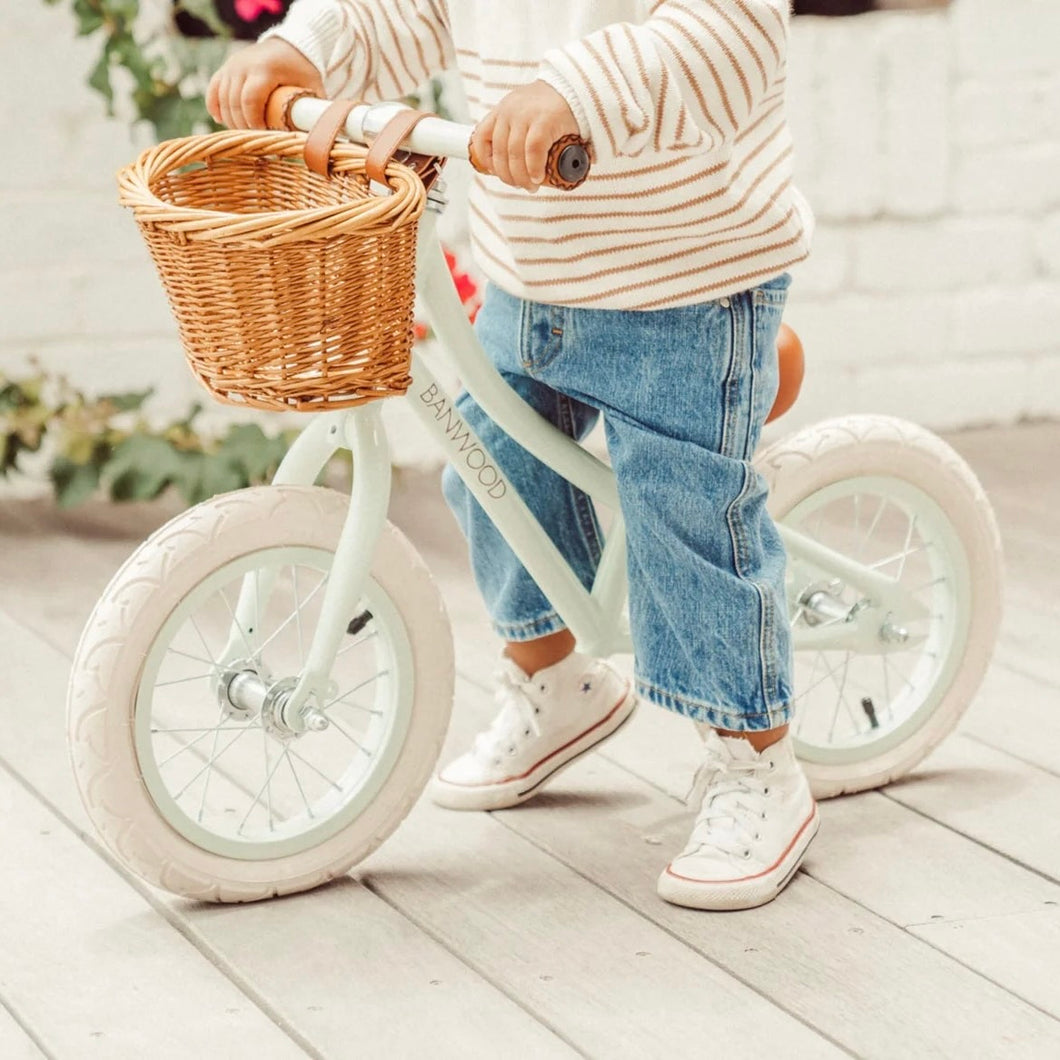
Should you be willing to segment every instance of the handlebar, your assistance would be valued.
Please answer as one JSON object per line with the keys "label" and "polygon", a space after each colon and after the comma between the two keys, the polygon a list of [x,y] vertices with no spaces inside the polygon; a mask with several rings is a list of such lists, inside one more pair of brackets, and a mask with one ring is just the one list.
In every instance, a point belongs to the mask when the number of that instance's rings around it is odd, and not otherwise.
{"label": "handlebar", "polygon": [[[471,141],[475,127],[424,114],[398,146],[417,155],[467,160],[478,172],[487,172],[472,152]],[[333,104],[300,88],[283,86],[274,90],[267,103],[266,120],[270,129],[310,132]],[[590,173],[590,157],[587,144],[578,137],[565,137],[551,146],[546,170],[546,184],[568,190],[580,185]],[[417,113],[412,109],[400,103],[385,102],[376,104],[353,104],[339,131],[353,142],[368,146],[397,118]]]}

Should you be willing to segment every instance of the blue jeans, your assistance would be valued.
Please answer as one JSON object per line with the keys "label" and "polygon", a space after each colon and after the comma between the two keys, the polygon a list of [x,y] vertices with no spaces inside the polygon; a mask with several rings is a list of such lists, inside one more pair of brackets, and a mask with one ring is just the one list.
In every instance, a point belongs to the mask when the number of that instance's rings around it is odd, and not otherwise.
{"label": "blue jeans", "polygon": [[[638,692],[655,703],[720,728],[738,731],[771,729],[788,722],[791,693],[790,632],[785,603],[783,546],[765,507],[766,484],[749,463],[778,386],[775,344],[790,278],[785,274],[755,289],[711,303],[647,312],[560,307],[524,301],[491,286],[475,324],[479,339],[501,374],[526,402],[572,437],[584,438],[601,414],[627,529],[630,615]],[[602,532],[591,500],[514,442],[464,392],[456,404],[588,589],[601,556]],[[446,498],[468,538],[472,567],[498,635],[509,641],[531,640],[565,628],[561,619],[451,467],[442,478]]]}

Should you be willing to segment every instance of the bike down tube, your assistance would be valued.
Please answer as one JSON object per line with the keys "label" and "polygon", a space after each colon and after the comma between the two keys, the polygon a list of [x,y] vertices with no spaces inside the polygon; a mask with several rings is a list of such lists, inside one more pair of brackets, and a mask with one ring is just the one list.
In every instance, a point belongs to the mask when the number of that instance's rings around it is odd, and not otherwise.
{"label": "bike down tube", "polygon": [[[593,655],[629,651],[628,632],[622,626],[620,611],[623,592],[624,535],[619,531],[609,538],[596,582],[600,590],[591,594],[584,588],[551,539],[500,470],[493,464],[486,448],[457,413],[452,400],[418,353],[414,353],[410,399],[414,412],[441,447],[459,475],[504,536],[513,551],[578,640],[580,649]],[[511,390],[487,359],[467,319],[466,312],[454,290],[444,258],[434,237],[432,217],[420,232],[419,287],[430,322],[466,386],[484,410],[514,438],[564,476],[573,470],[585,492],[617,507],[617,497],[610,469],[541,417]]]}
{"label": "bike down tube", "polygon": [[486,413],[516,441],[567,480],[613,511],[620,507],[612,470],[598,458],[575,442],[523,401],[506,383],[483,352],[453,285],[441,248],[433,234],[433,218],[428,218],[422,233],[417,282],[430,323],[457,369],[462,383]]}
{"label": "bike down tube", "polygon": [[442,450],[473,495],[477,499],[523,565],[579,642],[579,649],[591,654],[608,654],[629,649],[616,643],[618,631],[611,628],[601,604],[582,585],[567,562],[500,469],[492,461],[485,446],[457,412],[451,398],[418,354],[413,354],[412,409]]}

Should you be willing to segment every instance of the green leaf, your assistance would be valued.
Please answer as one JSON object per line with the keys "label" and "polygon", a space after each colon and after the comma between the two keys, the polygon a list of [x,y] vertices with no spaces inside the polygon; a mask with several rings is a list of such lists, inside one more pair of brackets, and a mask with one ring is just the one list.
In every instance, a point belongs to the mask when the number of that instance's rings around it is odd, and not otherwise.
{"label": "green leaf", "polygon": [[102,95],[106,102],[108,116],[112,116],[114,112],[113,106],[114,94],[110,76],[110,51],[106,48],[91,71],[87,81],[88,85]]}
{"label": "green leaf", "polygon": [[25,395],[21,385],[15,382],[9,382],[0,389],[0,411],[13,410],[22,407],[27,403]]}
{"label": "green leaf", "polygon": [[180,471],[174,480],[174,484],[189,505],[200,503],[218,493],[239,489],[247,484],[245,477],[226,463],[202,452],[189,452],[180,454]]}
{"label": "green leaf", "polygon": [[18,456],[23,447],[17,435],[13,434],[0,435],[0,478],[6,478],[11,471],[18,470],[17,465]]}
{"label": "green leaf", "polygon": [[241,472],[248,484],[259,483],[269,479],[287,451],[287,442],[281,437],[268,438],[257,424],[242,424],[231,427],[214,456]]}
{"label": "green leaf", "polygon": [[202,473],[200,484],[202,499],[208,499],[216,494],[239,489],[247,485],[246,476],[242,474],[236,469],[223,462],[207,456],[202,463]]}
{"label": "green leaf", "polygon": [[105,23],[105,18],[99,2],[90,0],[74,0],[73,10],[78,22],[78,34],[82,36],[89,35],[102,27]]}
{"label": "green leaf", "polygon": [[160,438],[148,435],[132,435],[119,444],[105,467],[105,475],[109,482],[110,497],[115,500],[150,500],[158,496],[181,472],[180,456],[170,443]]}
{"label": "green leaf", "polygon": [[[109,0],[108,6],[112,16],[124,23],[132,23],[138,15],[140,5],[139,0]],[[157,0],[151,0],[151,2],[157,2]]]}
{"label": "green leaf", "polygon": [[139,411],[145,402],[154,392],[154,387],[143,391],[104,395],[99,400],[111,403],[117,412]]}
{"label": "green leaf", "polygon": [[90,498],[99,486],[100,480],[100,468],[96,463],[78,464],[59,456],[53,463],[50,469],[50,476],[58,502],[61,507],[72,507]]}
{"label": "green leaf", "polygon": [[154,125],[157,138],[163,140],[189,135],[194,132],[197,126],[205,124],[210,121],[202,95],[186,99],[181,96],[176,86],[172,86],[163,94],[157,95],[149,101],[144,101],[140,107],[140,117]]}
{"label": "green leaf", "polygon": [[150,59],[143,52],[140,45],[131,34],[124,32],[114,34],[108,41],[107,50],[120,64],[126,68],[136,81],[137,91],[146,93],[149,97],[154,95],[154,82],[161,75],[164,63],[160,58]]}
{"label": "green leaf", "polygon": [[231,37],[231,30],[225,22],[221,19],[217,13],[214,0],[180,0],[179,7],[183,9],[206,24],[214,34],[220,37]]}

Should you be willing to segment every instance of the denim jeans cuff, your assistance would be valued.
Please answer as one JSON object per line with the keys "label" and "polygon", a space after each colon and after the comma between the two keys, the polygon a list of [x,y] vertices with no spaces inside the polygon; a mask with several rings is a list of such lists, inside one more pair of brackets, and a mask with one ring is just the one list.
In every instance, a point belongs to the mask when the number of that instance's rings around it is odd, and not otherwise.
{"label": "denim jeans cuff", "polygon": [[779,727],[790,722],[792,712],[790,704],[780,704],[763,712],[749,713],[722,709],[717,706],[666,691],[638,678],[637,689],[640,695],[659,706],[713,727],[736,732],[763,731]]}
{"label": "denim jeans cuff", "polygon": [[493,626],[496,634],[506,641],[511,642],[527,641],[540,638],[560,631],[566,628],[565,624],[555,611],[549,611],[528,621],[515,623],[506,623],[494,621]]}

